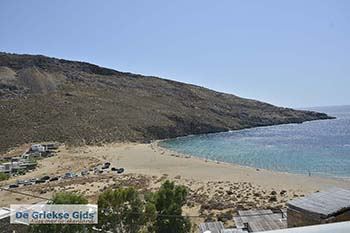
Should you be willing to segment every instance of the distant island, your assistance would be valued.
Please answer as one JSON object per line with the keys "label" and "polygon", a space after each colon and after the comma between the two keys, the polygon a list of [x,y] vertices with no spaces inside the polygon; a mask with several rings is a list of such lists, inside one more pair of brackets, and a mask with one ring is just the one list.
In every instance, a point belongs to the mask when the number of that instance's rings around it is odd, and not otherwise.
{"label": "distant island", "polygon": [[149,142],[156,139],[162,139],[188,135],[210,133],[262,126],[291,123],[301,123],[307,121],[333,118],[325,114],[311,111],[302,111],[279,107],[258,101],[218,92],[202,87],[150,76],[122,72],[83,62],[62,60],[39,55],[23,55],[4,53],[0,53],[0,126],[1,130],[0,139],[1,144],[0,151],[4,152],[11,147],[30,142],[56,141],[71,144],[91,144],[115,142]]}

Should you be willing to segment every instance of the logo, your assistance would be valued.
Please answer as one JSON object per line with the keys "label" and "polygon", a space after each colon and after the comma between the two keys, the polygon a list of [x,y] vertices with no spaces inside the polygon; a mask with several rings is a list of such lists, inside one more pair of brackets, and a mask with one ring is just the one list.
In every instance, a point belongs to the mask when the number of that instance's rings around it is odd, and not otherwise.
{"label": "logo", "polygon": [[11,205],[10,208],[11,209],[10,216],[10,223],[21,224],[81,224],[98,224],[98,209],[97,205],[89,205],[91,204],[83,205],[61,205],[39,204],[34,205]]}

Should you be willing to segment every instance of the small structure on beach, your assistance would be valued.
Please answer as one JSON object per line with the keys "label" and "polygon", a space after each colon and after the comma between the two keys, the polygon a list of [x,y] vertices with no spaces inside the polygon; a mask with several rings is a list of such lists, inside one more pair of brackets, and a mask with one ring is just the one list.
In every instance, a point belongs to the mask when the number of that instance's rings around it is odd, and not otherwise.
{"label": "small structure on beach", "polygon": [[1,172],[8,174],[9,174],[13,171],[15,171],[19,169],[19,167],[18,162],[5,162],[7,163],[2,163],[2,164],[1,168],[2,166]]}
{"label": "small structure on beach", "polygon": [[25,159],[18,157],[13,157],[10,162],[7,162],[0,164],[0,172],[7,173],[5,174],[10,174],[22,171],[30,170],[35,168],[37,164],[35,162]]}
{"label": "small structure on beach", "polygon": [[199,226],[199,232],[202,233],[208,232],[213,233],[221,233],[221,229],[222,231],[224,228],[224,226],[222,222],[218,221],[219,222],[209,222],[201,223]]}
{"label": "small structure on beach", "polygon": [[47,144],[42,144],[42,145],[45,149],[47,151],[57,150],[59,148],[59,144],[57,143],[45,143]]}
{"label": "small structure on beach", "polygon": [[269,209],[265,210],[244,210],[238,211],[238,216],[233,218],[236,225],[237,229],[241,229],[242,231],[249,232],[257,232],[273,230],[283,229],[287,228],[287,221],[285,212],[282,210],[278,212],[274,212]]}
{"label": "small structure on beach", "polygon": [[35,169],[36,165],[37,165],[36,160],[45,157],[53,156],[58,151],[56,151],[59,147],[59,143],[48,143],[44,144],[34,144],[29,147],[28,148],[22,155],[15,157],[9,156],[11,157],[4,158],[1,160],[5,161],[0,164],[0,172],[8,174],[24,173],[29,170]]}
{"label": "small structure on beach", "polygon": [[30,151],[33,152],[43,152],[45,151],[45,147],[43,145],[39,144],[34,144],[32,145],[31,146]]}
{"label": "small structure on beach", "polygon": [[231,228],[229,229],[225,229],[221,230],[221,232],[219,233],[248,233],[247,231],[240,229],[235,228]]}
{"label": "small structure on beach", "polygon": [[225,229],[223,223],[220,221],[216,222],[209,222],[201,223],[199,226],[199,232],[202,233],[246,233],[248,232],[241,229],[232,228],[230,229]]}
{"label": "small structure on beach", "polygon": [[333,188],[326,191],[320,192],[315,193],[309,196],[293,200],[287,203],[288,227],[294,227],[321,224],[335,222],[346,221],[350,221],[350,190],[338,188]]}
{"label": "small structure on beach", "polygon": [[23,154],[22,153],[22,158],[26,159],[35,158],[45,157],[52,156],[56,151],[59,147],[59,144],[57,143],[48,143],[44,144],[35,144],[31,145],[30,149],[28,150]]}

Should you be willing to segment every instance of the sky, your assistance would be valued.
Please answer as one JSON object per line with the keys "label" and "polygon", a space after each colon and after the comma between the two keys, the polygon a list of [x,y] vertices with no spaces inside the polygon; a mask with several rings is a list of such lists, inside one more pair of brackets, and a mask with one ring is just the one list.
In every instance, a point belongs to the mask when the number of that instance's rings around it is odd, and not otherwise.
{"label": "sky", "polygon": [[131,0],[124,1],[110,0],[99,1],[85,0],[64,1],[46,0],[0,0],[0,51],[24,54],[39,54],[66,59],[85,61],[118,70],[161,77],[198,85],[219,91],[268,102],[279,106],[292,107],[302,107],[340,105],[350,104],[350,0],[287,0],[283,1],[257,0],[222,0],[218,1],[194,0],[175,1]]}

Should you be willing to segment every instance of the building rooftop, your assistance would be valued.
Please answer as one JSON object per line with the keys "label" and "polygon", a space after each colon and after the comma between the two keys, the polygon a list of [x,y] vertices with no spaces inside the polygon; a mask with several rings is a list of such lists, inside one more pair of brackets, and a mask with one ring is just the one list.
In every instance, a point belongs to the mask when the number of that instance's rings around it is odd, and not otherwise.
{"label": "building rooftop", "polygon": [[214,233],[221,233],[221,229],[222,231],[224,228],[224,226],[222,222],[204,222],[206,223],[201,223],[199,226],[199,232],[202,233],[209,231],[209,232]]}
{"label": "building rooftop", "polygon": [[219,233],[247,233],[249,232],[241,229],[231,228],[233,229],[225,229],[221,230],[221,232]]}
{"label": "building rooftop", "polygon": [[314,193],[309,196],[292,200],[287,203],[288,207],[294,209],[301,211],[305,211],[321,215],[322,217],[326,218],[330,216],[335,215],[340,212],[350,209],[350,190],[338,188],[333,188],[325,191]]}
{"label": "building rooftop", "polygon": [[247,230],[249,231],[247,232],[256,232],[281,229],[287,228],[287,224],[285,216],[283,212],[282,211],[279,213],[275,213],[270,210],[247,210],[245,211],[238,211],[239,216],[235,217],[234,216],[234,221],[238,229]]}
{"label": "building rooftop", "polygon": [[348,220],[347,222],[333,223],[318,225],[308,226],[304,227],[300,227],[284,229],[272,231],[266,231],[262,233],[349,233],[350,231],[350,223]]}

